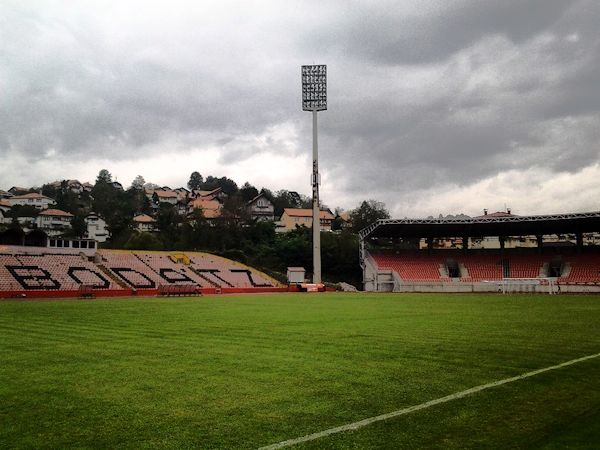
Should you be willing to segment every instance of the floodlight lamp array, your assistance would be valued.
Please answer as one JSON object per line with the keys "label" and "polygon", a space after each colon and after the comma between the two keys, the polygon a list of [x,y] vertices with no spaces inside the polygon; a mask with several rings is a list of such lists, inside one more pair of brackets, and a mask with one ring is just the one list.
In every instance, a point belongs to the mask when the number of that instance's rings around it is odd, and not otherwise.
{"label": "floodlight lamp array", "polygon": [[302,81],[302,109],[305,111],[322,111],[327,109],[327,65],[305,65],[301,67]]}

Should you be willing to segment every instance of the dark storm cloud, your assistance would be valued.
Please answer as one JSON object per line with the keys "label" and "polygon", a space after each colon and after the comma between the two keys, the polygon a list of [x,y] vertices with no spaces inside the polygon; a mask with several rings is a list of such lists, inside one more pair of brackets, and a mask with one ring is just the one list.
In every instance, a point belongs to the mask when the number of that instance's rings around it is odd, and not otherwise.
{"label": "dark storm cloud", "polygon": [[310,46],[341,46],[346,54],[362,61],[370,61],[377,64],[410,64],[427,63],[442,60],[486,35],[501,34],[516,42],[520,42],[550,27],[571,7],[576,4],[577,0],[507,0],[492,2],[469,0],[470,1],[438,2],[425,1],[415,3],[415,10],[409,14],[402,8],[396,7],[395,2],[389,2],[385,8],[378,3],[355,3],[348,14],[340,15],[340,21],[328,28],[320,29],[308,37]]}
{"label": "dark storm cloud", "polygon": [[[396,41],[380,42],[381,35],[401,28],[379,23],[369,32],[366,24],[361,33],[348,33],[360,37],[389,57],[386,62],[404,63],[393,70],[398,79],[424,67],[439,73],[431,92],[412,94],[410,90],[393,88],[394,77],[385,78],[378,85],[367,78],[348,84],[359,88],[330,102],[332,111],[338,101],[336,117],[324,127],[331,147],[341,149],[344,158],[361,163],[353,166],[353,178],[363,181],[354,187],[358,193],[364,187],[375,189],[383,181],[393,189],[422,189],[446,183],[468,184],[502,171],[537,166],[556,171],[575,171],[599,160],[600,99],[597,88],[600,48],[594,21],[588,17],[598,17],[600,6],[590,2],[547,2],[519,2],[503,2],[501,7],[481,8],[483,2],[463,3],[463,7],[449,13],[448,20],[428,19],[434,26],[418,31],[429,36],[446,36],[446,43],[437,46],[434,53],[418,50],[419,55],[426,55],[427,65],[409,55],[415,48],[387,50]],[[442,33],[439,27],[454,27],[461,13],[461,27],[469,28],[469,40],[464,34]],[[332,154],[327,162],[333,165],[338,155]],[[516,23],[507,19],[512,15],[519,17]]]}

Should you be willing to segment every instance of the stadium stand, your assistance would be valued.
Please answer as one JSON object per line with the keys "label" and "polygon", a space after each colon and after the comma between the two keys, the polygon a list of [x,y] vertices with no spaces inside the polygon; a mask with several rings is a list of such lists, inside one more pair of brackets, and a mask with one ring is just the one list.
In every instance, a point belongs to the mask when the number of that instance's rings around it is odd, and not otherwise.
{"label": "stadium stand", "polygon": [[[600,254],[572,254],[562,255],[515,252],[506,252],[502,255],[496,252],[483,252],[466,254],[459,250],[443,250],[432,254],[410,251],[394,253],[369,253],[370,260],[374,262],[380,271],[390,270],[396,272],[400,280],[408,282],[421,282],[432,281],[441,282],[450,281],[470,282],[497,281],[507,278],[527,278],[558,277],[555,271],[559,271],[558,281],[564,283],[600,283]],[[450,276],[452,262],[456,263],[455,276]],[[552,270],[558,260],[558,269]]]}
{"label": "stadium stand", "polygon": [[265,275],[239,263],[204,253],[180,253],[110,250],[100,250],[91,255],[81,252],[75,254],[73,249],[58,249],[43,247],[8,246],[0,246],[0,297],[39,296],[45,293],[57,296],[62,293],[68,296],[94,297],[98,295],[171,295],[196,295],[202,292],[250,292],[259,289],[284,289]]}
{"label": "stadium stand", "polygon": [[392,270],[398,273],[401,279],[409,281],[426,281],[430,280],[441,281],[451,281],[444,269],[444,258],[440,256],[414,253],[408,253],[400,255],[388,254],[372,254],[371,256],[381,270]]}
{"label": "stadium stand", "polygon": [[507,286],[511,290],[556,293],[555,286],[562,285],[560,292],[600,292],[600,227],[600,211],[519,216],[508,211],[475,217],[460,216],[432,217],[417,219],[380,219],[359,231],[359,259],[363,274],[363,283],[365,291],[428,292],[497,292],[500,288],[504,293]]}
{"label": "stadium stand", "polygon": [[114,289],[119,287],[102,273],[94,263],[89,261],[88,256],[81,254],[71,254],[53,250],[48,252],[49,248],[42,247],[38,248],[32,247],[17,248],[12,248],[12,254],[3,254],[0,260],[0,272],[2,279],[2,290],[78,290],[81,284],[86,284],[97,289]]}
{"label": "stadium stand", "polygon": [[583,283],[600,283],[600,258],[596,255],[569,255],[565,257],[564,268],[564,272],[559,279],[559,283],[567,284],[572,283],[578,284]]}
{"label": "stadium stand", "polygon": [[214,286],[220,288],[229,286],[230,287],[252,288],[261,287],[272,287],[277,286],[275,282],[267,279],[259,273],[251,270],[247,267],[240,264],[236,264],[229,260],[212,255],[196,253],[187,253],[190,257],[190,266],[196,274],[203,276],[207,280]]}

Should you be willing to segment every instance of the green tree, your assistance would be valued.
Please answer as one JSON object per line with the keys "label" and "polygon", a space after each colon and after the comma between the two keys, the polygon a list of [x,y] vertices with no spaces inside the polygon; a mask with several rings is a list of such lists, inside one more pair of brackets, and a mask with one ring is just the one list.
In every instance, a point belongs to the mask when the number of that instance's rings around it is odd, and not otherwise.
{"label": "green tree", "polygon": [[168,249],[172,249],[175,247],[175,243],[179,240],[179,234],[178,230],[182,220],[181,216],[177,212],[176,208],[172,205],[167,203],[161,203],[156,218],[159,231],[159,237],[163,244],[163,248]]}
{"label": "green tree", "polygon": [[42,187],[41,194],[53,199],[56,199],[56,192],[57,190],[55,186],[51,184],[44,184]]}
{"label": "green tree", "polygon": [[105,183],[112,183],[112,176],[110,172],[106,169],[101,169],[96,180],[96,184],[100,183],[98,182]]}
{"label": "green tree", "polygon": [[188,189],[193,190],[201,189],[204,180],[202,176],[199,172],[195,171],[191,173],[190,178],[187,184],[188,188]]}
{"label": "green tree", "polygon": [[138,174],[132,182],[131,187],[132,188],[136,190],[142,190],[144,189],[145,181],[143,177],[144,176],[139,175]]}
{"label": "green tree", "polygon": [[78,196],[70,189],[68,184],[68,180],[62,180],[60,186],[56,191],[55,197],[56,204],[56,208],[70,213],[75,214],[79,208],[78,201]]}
{"label": "green tree", "polygon": [[386,208],[384,203],[372,199],[363,201],[358,207],[350,212],[350,216],[352,224],[352,231],[357,232],[380,219],[389,219],[390,215]]}
{"label": "green tree", "polygon": [[75,237],[82,238],[86,235],[87,231],[87,225],[83,216],[84,215],[77,214],[70,220],[71,228],[71,235]]}
{"label": "green tree", "polygon": [[159,238],[152,233],[144,232],[134,232],[127,241],[124,246],[126,249],[135,250],[163,250],[163,244]]}
{"label": "green tree", "polygon": [[255,198],[259,193],[255,186],[253,186],[249,183],[247,182],[239,189],[239,193],[241,197],[244,202],[247,202]]}
{"label": "green tree", "polygon": [[219,178],[209,175],[203,183],[201,188],[205,190],[213,190],[220,187],[225,194],[229,195],[233,195],[238,191],[238,187],[236,183],[231,179],[224,177]]}
{"label": "green tree", "polygon": [[112,184],[112,177],[106,169],[101,169],[91,193],[93,198],[92,207],[96,213],[97,213],[106,219],[107,227],[111,234],[111,244],[115,246],[117,242],[123,242],[124,237],[128,237],[129,233],[128,229],[130,225],[135,209],[129,193],[116,188]]}

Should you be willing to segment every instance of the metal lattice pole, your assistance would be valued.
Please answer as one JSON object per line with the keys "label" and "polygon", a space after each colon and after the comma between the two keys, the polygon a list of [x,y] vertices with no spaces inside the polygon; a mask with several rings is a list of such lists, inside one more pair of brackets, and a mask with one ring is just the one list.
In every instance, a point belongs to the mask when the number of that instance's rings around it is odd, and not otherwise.
{"label": "metal lattice pole", "polygon": [[318,129],[317,112],[327,110],[327,88],[326,77],[327,71],[325,65],[311,65],[309,66],[302,66],[301,70],[302,84],[302,101],[303,111],[312,111],[313,127],[313,159],[312,178],[313,234],[313,283],[321,283],[321,271],[320,222],[319,183],[318,160]]}

